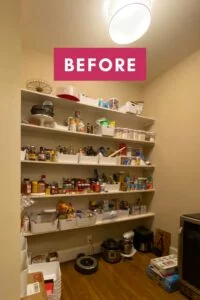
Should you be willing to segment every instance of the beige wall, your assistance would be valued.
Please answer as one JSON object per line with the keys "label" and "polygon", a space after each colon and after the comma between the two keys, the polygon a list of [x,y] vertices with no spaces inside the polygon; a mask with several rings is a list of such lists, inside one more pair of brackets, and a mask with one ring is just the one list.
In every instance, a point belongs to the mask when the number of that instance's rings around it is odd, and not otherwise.
{"label": "beige wall", "polygon": [[141,93],[141,89],[139,84],[133,86],[132,82],[100,82],[95,81],[89,82],[85,81],[69,82],[64,81],[62,82],[57,81],[57,82],[53,80],[53,56],[28,49],[23,49],[23,58],[22,65],[23,69],[22,76],[22,87],[25,87],[26,81],[32,79],[42,79],[47,81],[51,84],[54,89],[58,86],[68,85],[72,85],[78,88],[80,92],[83,92],[92,97],[117,97],[121,102],[125,102],[129,100],[133,100],[140,99]]}
{"label": "beige wall", "polygon": [[0,160],[1,170],[0,175],[1,197],[0,222],[0,264],[1,268],[0,283],[0,299],[5,300],[15,300],[19,299],[19,272],[20,256],[19,233],[19,211],[20,199],[19,195],[20,177],[20,166],[19,162],[20,144],[20,68],[20,48],[21,44],[20,37],[20,3],[16,0],[9,0],[2,3],[0,13],[0,34],[1,38],[0,57],[0,79],[1,101],[0,133],[1,141],[1,151]]}
{"label": "beige wall", "polygon": [[157,134],[156,146],[152,154],[152,160],[156,165],[155,177],[156,179],[156,191],[155,196],[152,202],[152,210],[156,212],[156,217],[154,226],[162,228],[172,233],[172,245],[177,247],[177,237],[179,225],[179,217],[184,213],[200,212],[200,195],[199,191],[200,165],[200,137],[200,59],[200,50],[180,63],[150,84],[144,89],[145,107],[145,113],[156,117],[156,123],[155,127]]}

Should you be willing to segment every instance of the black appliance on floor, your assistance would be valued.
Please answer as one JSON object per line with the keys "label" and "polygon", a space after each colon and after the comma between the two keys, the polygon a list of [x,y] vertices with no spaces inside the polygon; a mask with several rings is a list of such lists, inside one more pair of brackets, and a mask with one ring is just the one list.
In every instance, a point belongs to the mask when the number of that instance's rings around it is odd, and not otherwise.
{"label": "black appliance on floor", "polygon": [[139,227],[134,230],[134,236],[133,241],[135,249],[141,252],[150,252],[152,251],[153,243],[153,232],[148,229],[144,227]]}
{"label": "black appliance on floor", "polygon": [[178,262],[179,272],[181,284],[180,288],[181,292],[189,298],[192,299],[200,300],[200,212],[195,214],[186,214],[181,216],[180,220],[179,241]]}
{"label": "black appliance on floor", "polygon": [[104,241],[101,246],[102,248],[102,256],[105,261],[109,263],[115,263],[119,262],[121,258],[120,251],[120,242],[119,242],[111,238]]}

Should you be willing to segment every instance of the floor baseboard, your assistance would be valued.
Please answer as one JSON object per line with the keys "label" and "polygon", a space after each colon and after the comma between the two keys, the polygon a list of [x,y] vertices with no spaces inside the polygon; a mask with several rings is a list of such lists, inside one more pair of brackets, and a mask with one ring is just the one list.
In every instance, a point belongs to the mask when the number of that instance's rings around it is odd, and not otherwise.
{"label": "floor baseboard", "polygon": [[78,254],[83,253],[87,255],[95,254],[100,253],[101,249],[101,243],[96,243],[92,245],[88,244],[80,247],[78,247],[57,251],[58,253],[59,262],[67,262],[73,260],[75,260]]}

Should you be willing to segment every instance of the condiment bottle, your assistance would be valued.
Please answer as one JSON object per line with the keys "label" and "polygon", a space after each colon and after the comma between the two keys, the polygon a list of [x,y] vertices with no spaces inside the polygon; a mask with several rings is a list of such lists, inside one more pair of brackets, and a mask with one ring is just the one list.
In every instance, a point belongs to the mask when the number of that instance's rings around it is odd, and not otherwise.
{"label": "condiment bottle", "polygon": [[31,192],[33,193],[37,193],[38,191],[38,182],[36,181],[32,181],[31,186]]}
{"label": "condiment bottle", "polygon": [[37,192],[41,194],[44,193],[45,193],[45,184],[43,180],[39,180],[41,181],[38,181],[38,185]]}
{"label": "condiment bottle", "polygon": [[37,156],[36,155],[36,151],[35,146],[31,146],[28,154],[28,160],[36,160]]}
{"label": "condiment bottle", "polygon": [[29,178],[25,178],[23,182],[23,186],[22,190],[23,194],[28,195],[32,194],[31,193],[31,186],[30,179]]}
{"label": "condiment bottle", "polygon": [[41,161],[45,161],[46,160],[46,156],[44,150],[44,148],[42,147],[40,147],[40,152],[38,154],[38,160]]}

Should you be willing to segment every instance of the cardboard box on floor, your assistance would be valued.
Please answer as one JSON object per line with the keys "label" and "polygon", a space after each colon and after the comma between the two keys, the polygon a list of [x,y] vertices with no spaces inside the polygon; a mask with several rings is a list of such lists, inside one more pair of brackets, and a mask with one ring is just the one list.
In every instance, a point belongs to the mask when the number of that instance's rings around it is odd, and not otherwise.
{"label": "cardboard box on floor", "polygon": [[36,272],[38,273],[34,273],[28,274],[27,285],[33,284],[38,282],[39,284],[40,292],[35,293],[31,295],[21,298],[21,300],[48,300],[46,292],[45,287],[43,276],[44,275],[40,272]]}

